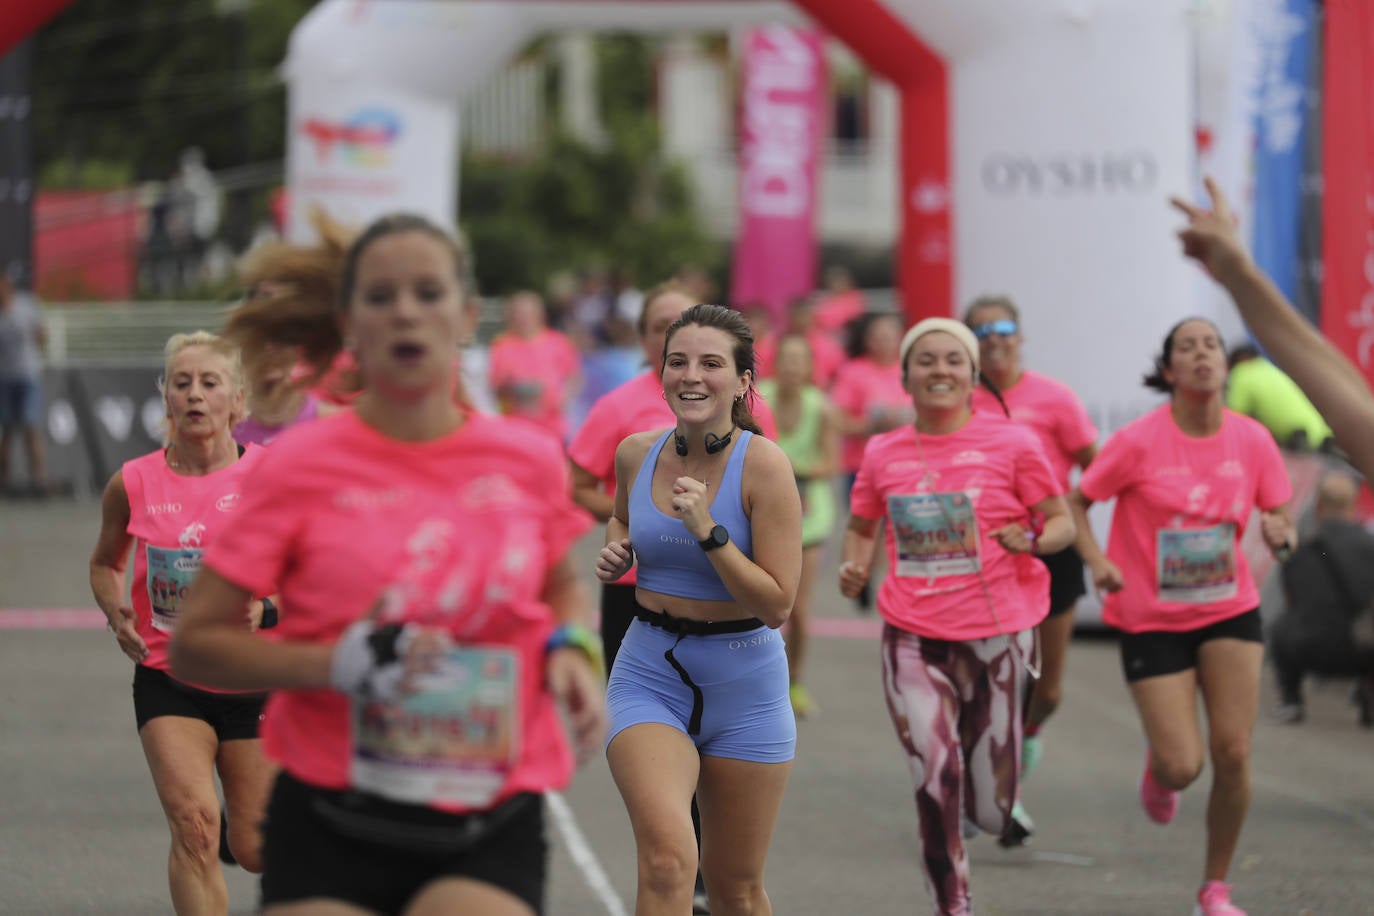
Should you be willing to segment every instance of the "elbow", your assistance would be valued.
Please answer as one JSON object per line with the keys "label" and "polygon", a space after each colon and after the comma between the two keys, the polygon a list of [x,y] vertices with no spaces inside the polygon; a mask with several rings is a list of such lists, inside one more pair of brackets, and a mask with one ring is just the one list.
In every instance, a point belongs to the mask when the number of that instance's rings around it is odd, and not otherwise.
{"label": "elbow", "polygon": [[787,622],[791,615],[796,598],[795,590],[789,593],[785,591],[773,600],[760,602],[757,608],[757,615],[770,629],[779,629]]}

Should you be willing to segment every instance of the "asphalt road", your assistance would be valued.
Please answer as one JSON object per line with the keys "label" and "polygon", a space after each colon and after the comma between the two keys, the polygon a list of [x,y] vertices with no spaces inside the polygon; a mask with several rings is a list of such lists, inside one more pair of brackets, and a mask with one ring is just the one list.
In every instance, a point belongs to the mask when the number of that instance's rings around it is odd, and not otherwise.
{"label": "asphalt road", "polygon": [[[86,625],[91,615],[55,613],[54,609],[92,609],[85,568],[99,516],[96,504],[0,502],[0,671],[0,914],[169,914],[165,872],[167,834],[134,730],[129,665],[104,631]],[[1184,797],[1180,817],[1166,829],[1145,820],[1134,797],[1145,748],[1110,640],[1079,638],[1071,651],[1063,708],[1045,732],[1047,755],[1023,794],[1039,829],[1029,847],[1008,853],[984,836],[971,845],[975,903],[980,914],[1186,914],[1201,872],[1207,773]],[[809,681],[822,713],[801,724],[799,751],[769,862],[767,887],[777,914],[894,916],[930,912],[919,869],[916,819],[906,767],[887,718],[879,682],[874,623],[837,595],[829,571],[820,584],[820,637],[815,639]],[[1307,723],[1289,727],[1260,721],[1254,742],[1254,801],[1233,872],[1236,902],[1252,914],[1374,914],[1374,732],[1358,729],[1345,682],[1330,682],[1311,688]],[[549,916],[602,916],[633,911],[634,853],[627,817],[602,759],[582,769],[550,824],[552,870]],[[228,870],[233,913],[253,913],[257,895],[250,875]],[[579,546],[591,563],[595,535]],[[1265,682],[1264,707],[1273,703],[1272,684]]]}

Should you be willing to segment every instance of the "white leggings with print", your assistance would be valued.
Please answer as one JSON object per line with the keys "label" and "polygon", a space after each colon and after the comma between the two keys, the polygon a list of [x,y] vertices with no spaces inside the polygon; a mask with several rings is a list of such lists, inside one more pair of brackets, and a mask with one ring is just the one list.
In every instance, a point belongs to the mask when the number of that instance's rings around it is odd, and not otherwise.
{"label": "white leggings with print", "polygon": [[899,739],[906,753],[913,778],[926,885],[935,903],[936,916],[961,916],[971,913],[968,860],[961,833],[961,810],[984,831],[1000,835],[1007,825],[1017,794],[1022,728],[1022,704],[1027,678],[1020,660],[1033,652],[1034,631],[967,641],[948,641],[921,637],[886,624],[882,635],[883,680],[888,708]]}

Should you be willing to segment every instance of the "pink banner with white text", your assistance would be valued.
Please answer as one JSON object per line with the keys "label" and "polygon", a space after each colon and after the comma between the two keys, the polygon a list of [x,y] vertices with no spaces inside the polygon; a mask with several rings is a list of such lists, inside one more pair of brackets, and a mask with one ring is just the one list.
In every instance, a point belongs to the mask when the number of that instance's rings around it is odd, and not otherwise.
{"label": "pink banner with white text", "polygon": [[815,227],[822,134],[826,128],[825,104],[827,89],[822,35],[815,31],[778,26],[750,30],[745,43],[740,131],[739,194],[740,215],[732,276],[732,300],[735,304],[766,303],[779,317],[791,298],[811,292],[816,287],[816,248]]}

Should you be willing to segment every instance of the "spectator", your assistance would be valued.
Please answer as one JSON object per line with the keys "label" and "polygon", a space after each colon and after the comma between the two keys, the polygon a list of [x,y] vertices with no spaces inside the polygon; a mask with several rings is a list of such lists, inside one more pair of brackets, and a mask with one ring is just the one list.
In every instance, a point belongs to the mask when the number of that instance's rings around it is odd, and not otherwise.
{"label": "spectator", "polygon": [[43,401],[41,382],[43,367],[42,349],[46,342],[41,312],[36,299],[32,294],[17,291],[8,277],[0,273],[0,491],[9,492],[11,485],[10,460],[16,431],[21,431],[25,442],[31,491],[36,495],[46,495],[48,491],[47,467],[42,427]]}
{"label": "spectator", "polygon": [[1330,428],[1301,390],[1285,373],[1260,354],[1257,348],[1249,344],[1242,344],[1232,349],[1228,357],[1230,374],[1225,403],[1229,408],[1252,417],[1266,427],[1282,447],[1298,451],[1326,448],[1332,435]]}
{"label": "spectator", "polygon": [[1285,606],[1269,633],[1269,648],[1280,691],[1280,704],[1273,713],[1275,720],[1296,724],[1305,718],[1302,682],[1305,673],[1362,678],[1357,689],[1361,725],[1374,727],[1374,673],[1367,661],[1358,657],[1351,635],[1352,622],[1374,597],[1374,536],[1360,524],[1357,512],[1358,480],[1345,470],[1327,470],[1320,482],[1315,510],[1316,532],[1304,542],[1282,566],[1281,574]]}

